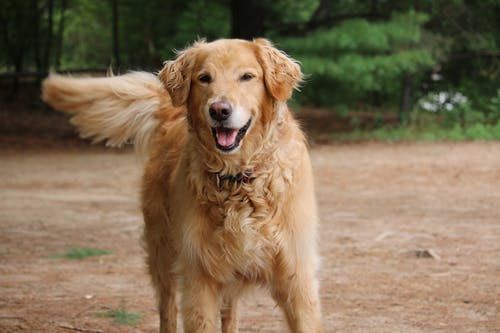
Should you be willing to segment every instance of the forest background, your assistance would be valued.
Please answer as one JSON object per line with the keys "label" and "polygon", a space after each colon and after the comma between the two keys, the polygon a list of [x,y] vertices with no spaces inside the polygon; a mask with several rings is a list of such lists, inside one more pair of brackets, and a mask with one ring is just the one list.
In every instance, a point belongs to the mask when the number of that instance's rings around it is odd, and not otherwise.
{"label": "forest background", "polygon": [[343,123],[343,127],[328,134],[333,139],[448,140],[500,140],[500,0],[336,0],[276,0],[270,1],[200,0],[5,0],[0,5],[0,106],[4,108],[14,101],[27,96],[22,92],[38,85],[49,72],[104,74],[111,69],[115,74],[135,70],[159,71],[164,60],[173,58],[176,50],[182,49],[197,39],[242,38],[267,37],[279,48],[300,61],[307,78],[300,92],[295,94],[291,104],[299,113],[318,109],[333,115],[326,121]]}

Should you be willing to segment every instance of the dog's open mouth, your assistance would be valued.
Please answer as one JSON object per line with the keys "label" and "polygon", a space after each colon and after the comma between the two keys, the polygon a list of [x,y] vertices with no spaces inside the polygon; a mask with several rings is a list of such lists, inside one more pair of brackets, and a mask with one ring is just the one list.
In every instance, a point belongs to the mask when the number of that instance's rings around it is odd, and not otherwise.
{"label": "dog's open mouth", "polygon": [[222,126],[220,127],[216,127],[212,128],[212,132],[216,143],[216,147],[220,150],[225,152],[229,152],[233,150],[239,146],[241,141],[245,135],[251,123],[251,119],[249,119],[247,123],[243,127],[239,129],[227,128]]}

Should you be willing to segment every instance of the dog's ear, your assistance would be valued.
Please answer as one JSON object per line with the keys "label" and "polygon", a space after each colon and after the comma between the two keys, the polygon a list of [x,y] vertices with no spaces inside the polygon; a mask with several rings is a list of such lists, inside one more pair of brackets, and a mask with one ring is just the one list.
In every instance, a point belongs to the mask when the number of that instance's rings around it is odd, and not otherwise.
{"label": "dog's ear", "polygon": [[191,82],[190,78],[191,74],[192,60],[187,49],[180,54],[175,60],[165,62],[163,69],[157,75],[170,95],[173,106],[180,106],[185,104],[189,95]]}
{"label": "dog's ear", "polygon": [[194,65],[197,49],[205,41],[201,40],[194,43],[191,47],[179,52],[177,58],[174,60],[165,62],[164,68],[157,75],[170,95],[174,106],[180,106],[185,104],[189,96],[191,81],[191,72]]}
{"label": "dog's ear", "polygon": [[259,38],[252,41],[258,46],[257,51],[257,55],[262,67],[264,71],[264,79],[267,89],[274,98],[280,101],[286,101],[292,96],[293,89],[297,89],[302,81],[303,77],[299,64],[283,52],[275,48],[268,40]]}

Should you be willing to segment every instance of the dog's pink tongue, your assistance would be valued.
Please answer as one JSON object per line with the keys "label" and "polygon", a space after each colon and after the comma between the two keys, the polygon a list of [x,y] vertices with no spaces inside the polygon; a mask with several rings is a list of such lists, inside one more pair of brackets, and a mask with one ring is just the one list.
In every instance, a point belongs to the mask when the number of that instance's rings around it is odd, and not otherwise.
{"label": "dog's pink tongue", "polygon": [[219,145],[223,146],[224,147],[229,147],[233,145],[235,143],[238,132],[238,130],[225,128],[216,128],[217,142],[218,140]]}

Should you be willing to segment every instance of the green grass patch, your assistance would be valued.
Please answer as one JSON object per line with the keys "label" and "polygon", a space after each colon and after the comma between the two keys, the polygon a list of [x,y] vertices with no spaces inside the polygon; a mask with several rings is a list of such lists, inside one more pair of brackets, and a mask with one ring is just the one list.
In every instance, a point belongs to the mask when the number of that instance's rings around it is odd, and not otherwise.
{"label": "green grass patch", "polygon": [[110,252],[105,250],[93,248],[69,248],[66,253],[60,254],[55,254],[50,256],[50,258],[54,258],[77,259],[83,259],[87,257],[96,256],[107,255],[112,253]]}
{"label": "green grass patch", "polygon": [[0,249],[0,255],[9,255],[13,253],[10,249]]}
{"label": "green grass patch", "polygon": [[125,302],[122,301],[119,308],[104,313],[100,313],[99,316],[113,318],[114,323],[121,325],[132,326],[136,326],[138,321],[143,317],[139,314],[130,312],[127,311]]}
{"label": "green grass patch", "polygon": [[331,137],[334,141],[347,142],[377,141],[390,142],[425,142],[448,141],[456,142],[465,141],[489,141],[500,140],[500,123],[496,125],[475,124],[464,128],[460,127],[458,124],[451,128],[433,127],[422,128],[412,127],[384,127],[370,131],[365,131],[357,130],[347,133],[333,133]]}

